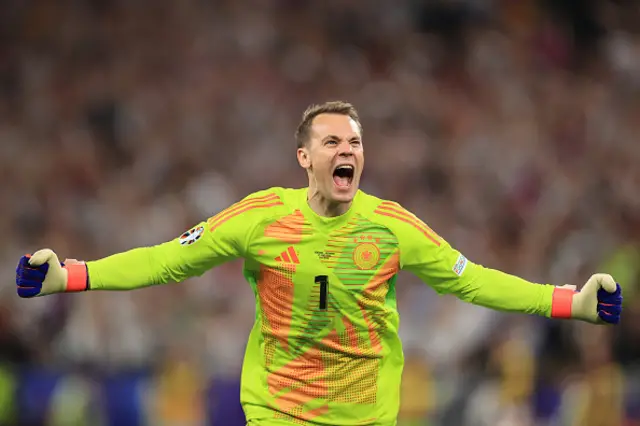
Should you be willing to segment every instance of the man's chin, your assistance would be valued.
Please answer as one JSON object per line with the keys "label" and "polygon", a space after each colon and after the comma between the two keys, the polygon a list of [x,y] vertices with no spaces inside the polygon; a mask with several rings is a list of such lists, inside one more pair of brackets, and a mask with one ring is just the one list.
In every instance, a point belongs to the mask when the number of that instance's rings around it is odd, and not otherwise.
{"label": "man's chin", "polygon": [[352,184],[347,187],[339,187],[335,185],[332,189],[332,200],[336,202],[344,203],[348,203],[352,201],[357,191],[357,185]]}

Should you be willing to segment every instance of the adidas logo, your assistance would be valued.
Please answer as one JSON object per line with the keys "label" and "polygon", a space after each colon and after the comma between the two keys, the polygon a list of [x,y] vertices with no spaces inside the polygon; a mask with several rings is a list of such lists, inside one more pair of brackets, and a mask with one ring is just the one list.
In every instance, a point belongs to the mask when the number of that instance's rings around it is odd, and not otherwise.
{"label": "adidas logo", "polygon": [[298,264],[300,263],[297,255],[293,246],[290,246],[278,256],[275,259],[275,261],[280,262],[287,264]]}

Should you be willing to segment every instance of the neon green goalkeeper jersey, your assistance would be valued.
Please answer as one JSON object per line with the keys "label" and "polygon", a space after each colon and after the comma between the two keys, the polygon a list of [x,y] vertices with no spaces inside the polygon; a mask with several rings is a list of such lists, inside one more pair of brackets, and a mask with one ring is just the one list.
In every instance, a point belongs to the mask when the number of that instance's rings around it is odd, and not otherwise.
{"label": "neon green goalkeeper jersey", "polygon": [[472,263],[414,215],[396,203],[380,199],[359,190],[349,211],[340,217],[320,217],[307,204],[307,189],[273,188],[255,193],[189,230],[175,240],[152,247],[140,248],[88,263],[91,290],[127,290],[152,285],[182,281],[232,259],[245,258],[244,274],[256,295],[256,319],[250,335],[243,366],[241,400],[247,419],[251,425],[395,425],[398,412],[403,353],[398,334],[399,317],[396,305],[396,276],[401,269],[410,270],[440,294],[451,293],[468,302],[499,310],[550,316],[553,286],[530,283],[517,277]]}

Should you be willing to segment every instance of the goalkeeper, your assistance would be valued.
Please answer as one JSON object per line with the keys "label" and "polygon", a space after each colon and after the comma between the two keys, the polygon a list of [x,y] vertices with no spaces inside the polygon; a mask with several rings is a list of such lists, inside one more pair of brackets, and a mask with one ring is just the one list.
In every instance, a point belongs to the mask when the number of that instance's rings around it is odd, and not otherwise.
{"label": "goalkeeper", "polygon": [[63,292],[110,290],[122,291],[186,280],[232,259],[244,258],[243,273],[256,295],[256,317],[243,361],[241,401],[249,425],[396,425],[403,354],[398,334],[399,317],[396,305],[396,278],[400,269],[411,271],[440,294],[452,293],[464,301],[499,311],[585,321],[594,324],[617,324],[620,319],[622,297],[620,287],[609,274],[594,274],[578,292],[574,287],[535,283],[471,262],[403,206],[362,192],[359,187],[364,164],[362,129],[356,110],[349,103],[332,102],[307,108],[296,132],[298,162],[308,173],[309,186],[301,189],[272,188],[252,194],[171,241],[150,247],[137,248],[98,260],[61,262],[51,249],[44,249],[21,258],[16,271],[17,294],[25,298]]}

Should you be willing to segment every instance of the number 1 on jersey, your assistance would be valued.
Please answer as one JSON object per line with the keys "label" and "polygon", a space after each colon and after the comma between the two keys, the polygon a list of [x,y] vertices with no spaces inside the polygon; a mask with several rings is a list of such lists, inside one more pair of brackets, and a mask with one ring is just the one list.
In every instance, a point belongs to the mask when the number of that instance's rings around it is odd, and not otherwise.
{"label": "number 1 on jersey", "polygon": [[319,308],[321,310],[327,310],[328,282],[328,276],[324,275],[319,275],[315,277],[315,283],[320,285],[320,289]]}

